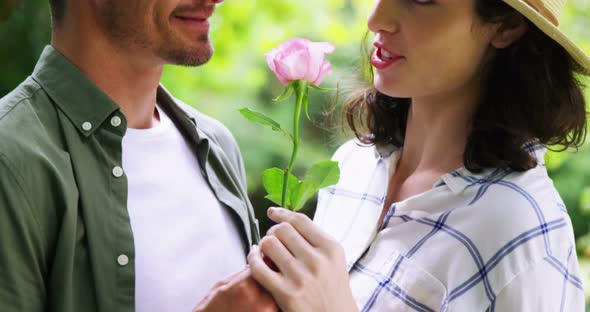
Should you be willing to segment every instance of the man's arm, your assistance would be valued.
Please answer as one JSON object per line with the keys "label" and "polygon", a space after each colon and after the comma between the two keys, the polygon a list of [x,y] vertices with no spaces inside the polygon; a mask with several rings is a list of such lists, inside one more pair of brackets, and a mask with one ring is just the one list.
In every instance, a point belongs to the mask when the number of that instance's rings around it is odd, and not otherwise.
{"label": "man's arm", "polygon": [[0,311],[44,311],[46,298],[42,260],[41,226],[33,213],[31,205],[28,199],[32,194],[27,194],[23,182],[9,166],[5,157],[0,153]]}

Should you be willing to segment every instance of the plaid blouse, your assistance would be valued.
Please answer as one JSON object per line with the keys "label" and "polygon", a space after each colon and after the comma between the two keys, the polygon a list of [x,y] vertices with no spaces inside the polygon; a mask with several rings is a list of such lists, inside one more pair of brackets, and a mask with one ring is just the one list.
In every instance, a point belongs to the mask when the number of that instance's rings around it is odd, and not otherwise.
{"label": "plaid blouse", "polygon": [[333,158],[340,162],[341,178],[338,185],[320,191],[314,222],[338,240],[345,249],[350,276],[350,284],[360,311],[584,311],[584,293],[576,255],[572,225],[564,205],[547,174],[544,164],[545,147],[531,144],[524,148],[538,159],[538,166],[523,173],[491,168],[478,175],[462,168],[445,175],[428,191],[391,205],[380,228],[376,227],[384,204],[388,183],[400,153],[395,147],[363,147],[352,141],[339,148]]}

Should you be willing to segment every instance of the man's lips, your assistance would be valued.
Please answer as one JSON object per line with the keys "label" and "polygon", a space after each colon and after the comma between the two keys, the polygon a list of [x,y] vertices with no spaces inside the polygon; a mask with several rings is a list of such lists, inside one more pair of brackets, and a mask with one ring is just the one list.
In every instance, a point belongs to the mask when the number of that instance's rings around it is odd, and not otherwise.
{"label": "man's lips", "polygon": [[175,19],[183,24],[192,28],[199,29],[207,29],[209,28],[209,24],[208,20],[212,13],[210,14],[188,15],[174,15]]}
{"label": "man's lips", "polygon": [[202,13],[198,13],[188,14],[186,13],[174,14],[175,17],[183,19],[196,20],[206,20],[210,18],[213,14],[213,12],[206,12]]}

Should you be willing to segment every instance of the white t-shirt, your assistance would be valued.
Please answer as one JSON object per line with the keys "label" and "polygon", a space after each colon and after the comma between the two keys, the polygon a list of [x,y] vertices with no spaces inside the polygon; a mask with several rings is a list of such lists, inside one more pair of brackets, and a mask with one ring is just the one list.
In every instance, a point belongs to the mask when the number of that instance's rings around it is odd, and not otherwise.
{"label": "white t-shirt", "polygon": [[240,234],[227,208],[220,204],[202,174],[197,159],[178,130],[167,116],[159,109],[161,123],[155,127],[148,129],[128,129],[122,141],[123,166],[128,180],[128,207],[135,245],[135,295],[136,311],[191,311],[207,292],[213,284],[244,268],[246,264],[246,253]]}

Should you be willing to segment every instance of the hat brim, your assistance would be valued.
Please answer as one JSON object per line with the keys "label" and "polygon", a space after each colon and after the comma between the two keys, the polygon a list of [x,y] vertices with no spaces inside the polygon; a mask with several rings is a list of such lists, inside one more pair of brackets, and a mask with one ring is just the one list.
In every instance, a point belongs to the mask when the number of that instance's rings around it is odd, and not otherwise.
{"label": "hat brim", "polygon": [[590,56],[589,56],[567,36],[546,18],[533,8],[521,0],[503,0],[508,4],[523,15],[548,36],[565,48],[577,65],[576,71],[577,71],[585,75],[590,75]]}

